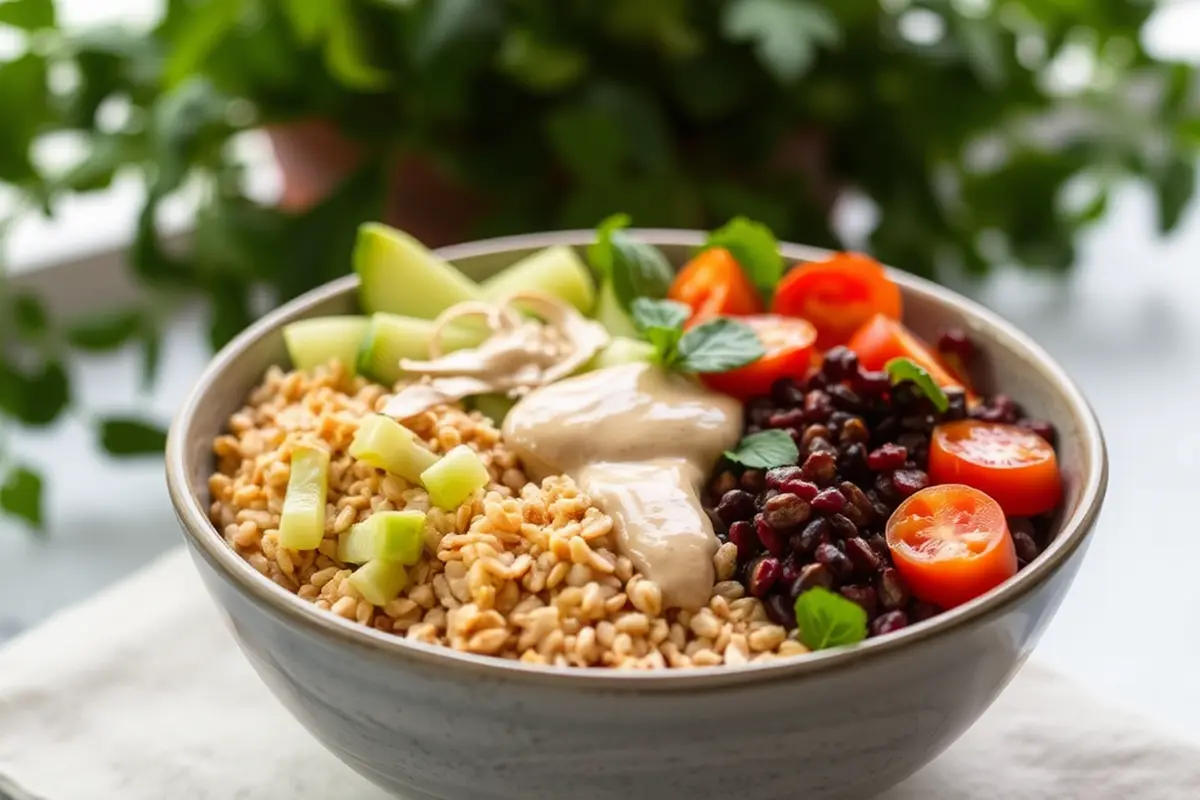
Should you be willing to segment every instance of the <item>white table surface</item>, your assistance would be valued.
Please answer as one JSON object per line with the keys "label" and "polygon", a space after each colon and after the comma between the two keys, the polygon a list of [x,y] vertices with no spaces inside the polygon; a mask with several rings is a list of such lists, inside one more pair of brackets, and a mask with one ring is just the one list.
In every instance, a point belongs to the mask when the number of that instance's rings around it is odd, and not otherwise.
{"label": "white table surface", "polygon": [[[1116,195],[1108,218],[1084,240],[1077,272],[1068,284],[1016,273],[999,276],[979,296],[1039,340],[1080,383],[1100,415],[1109,443],[1112,466],[1108,503],[1083,569],[1036,655],[1108,697],[1200,742],[1200,627],[1195,616],[1200,608],[1200,534],[1195,530],[1196,476],[1200,474],[1200,372],[1200,208],[1194,207],[1172,240],[1157,241],[1152,204],[1146,191],[1131,186]],[[37,621],[61,606],[83,598],[180,541],[157,461],[117,465],[99,455],[84,422],[74,418],[45,433],[15,432],[13,447],[52,476],[48,487],[49,531],[45,539],[35,539],[0,518],[0,561],[7,579],[0,583],[0,635]],[[82,394],[92,410],[142,408],[166,421],[207,359],[201,314],[191,311],[177,318],[166,343],[162,380],[149,396],[136,394],[137,353],[84,359],[72,367]],[[19,248],[20,264],[29,265],[104,242],[128,228],[129,196],[124,203],[95,204],[58,223],[26,229]]]}

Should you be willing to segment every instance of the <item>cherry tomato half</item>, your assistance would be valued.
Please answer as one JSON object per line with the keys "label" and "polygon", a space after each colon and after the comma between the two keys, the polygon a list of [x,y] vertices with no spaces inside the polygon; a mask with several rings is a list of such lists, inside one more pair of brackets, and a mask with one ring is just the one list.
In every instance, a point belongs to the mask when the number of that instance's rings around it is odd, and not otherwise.
{"label": "cherry tomato half", "polygon": [[877,314],[870,319],[851,337],[847,346],[858,355],[859,361],[864,368],[872,370],[882,370],[888,361],[894,358],[903,357],[909,358],[926,370],[938,385],[944,388],[967,388],[947,370],[930,347],[898,321],[882,314]]}
{"label": "cherry tomato half", "polygon": [[788,376],[802,378],[811,365],[816,337],[815,328],[805,320],[767,314],[739,317],[738,321],[751,327],[757,335],[766,352],[758,361],[725,373],[712,373],[701,376],[704,383],[713,389],[744,400],[752,397],[769,393],[771,386],[777,379]]}
{"label": "cherry tomato half", "polygon": [[800,264],[789,271],[778,285],[771,309],[772,313],[808,319],[818,330],[817,347],[823,350],[846,342],[866,321],[877,313],[896,320],[901,317],[902,303],[899,287],[887,276],[883,266],[868,256],[857,253],[838,253],[826,261]]}
{"label": "cherry tomato half", "polygon": [[932,481],[966,484],[990,495],[1009,516],[1031,516],[1053,510],[1062,498],[1062,484],[1053,447],[1038,434],[1016,426],[972,420],[963,420],[943,424],[935,427],[930,444],[928,469]]}
{"label": "cherry tomato half", "polygon": [[979,490],[960,484],[944,484],[920,490],[901,503],[886,524],[886,539],[896,567],[916,598],[944,608],[960,605],[986,592],[1016,574],[1018,566],[1015,548],[1003,511],[997,502]]}
{"label": "cherry tomato half", "polygon": [[681,269],[669,289],[668,298],[686,304],[694,310],[688,322],[689,326],[717,316],[738,316],[759,313],[765,310],[758,292],[730,252],[723,248],[710,248],[698,254]]}

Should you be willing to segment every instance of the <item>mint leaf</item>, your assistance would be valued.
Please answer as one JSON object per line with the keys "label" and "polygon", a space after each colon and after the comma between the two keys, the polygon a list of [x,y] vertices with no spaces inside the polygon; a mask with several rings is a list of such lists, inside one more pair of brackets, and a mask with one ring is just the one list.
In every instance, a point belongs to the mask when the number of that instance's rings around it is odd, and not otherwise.
{"label": "mint leaf", "polygon": [[799,457],[799,451],[791,435],[784,430],[772,429],[750,434],[742,438],[735,451],[725,451],[724,456],[730,460],[751,468],[768,469],[780,466],[797,464]]}
{"label": "mint leaf", "polygon": [[730,39],[752,42],[759,60],[781,83],[791,83],[805,73],[815,59],[818,46],[837,44],[841,38],[838,21],[828,9],[807,0],[735,0],[726,7],[722,22],[723,31]]}
{"label": "mint leaf", "polygon": [[703,249],[720,247],[729,251],[745,273],[764,296],[769,298],[783,275],[784,263],[778,248],[778,242],[769,228],[761,223],[740,216],[730,220],[726,225],[710,233]]}
{"label": "mint leaf", "polygon": [[757,335],[752,329],[745,325],[725,317],[719,317],[703,323],[686,332],[679,341],[680,370],[699,373],[715,373],[726,372],[756,361],[764,355],[765,351]]}
{"label": "mint leaf", "polygon": [[681,328],[691,314],[691,309],[685,304],[670,300],[655,300],[645,297],[637,297],[631,304],[631,311],[634,322],[640,331],[655,327],[674,328]]}
{"label": "mint leaf", "polygon": [[135,419],[119,418],[109,418],[101,421],[99,431],[101,447],[110,455],[126,457],[161,454],[165,448],[166,433],[157,427]]}
{"label": "mint leaf", "polygon": [[800,641],[812,651],[856,643],[866,639],[868,618],[865,610],[856,603],[820,587],[816,587],[801,594],[795,602],[795,611],[799,632]]}
{"label": "mint leaf", "polygon": [[143,325],[143,318],[141,313],[137,311],[113,312],[90,317],[77,321],[66,330],[68,342],[77,349],[88,352],[105,352],[118,349],[138,335]]}
{"label": "mint leaf", "polygon": [[22,519],[36,530],[41,530],[43,526],[42,500],[43,486],[41,476],[25,467],[18,466],[9,471],[0,490],[0,509],[12,516]]}
{"label": "mint leaf", "polygon": [[611,282],[615,297],[623,310],[629,311],[634,300],[639,297],[658,299],[665,297],[675,272],[659,250],[653,246],[630,238],[621,230],[630,224],[630,217],[625,214],[616,214],[603,221],[597,229],[597,240],[588,250],[589,259],[599,274]]}
{"label": "mint leaf", "polygon": [[906,381],[912,382],[922,393],[928,397],[938,411],[943,412],[949,408],[949,400],[942,388],[937,384],[926,370],[911,359],[902,357],[892,359],[885,364],[885,370],[891,378],[893,385]]}

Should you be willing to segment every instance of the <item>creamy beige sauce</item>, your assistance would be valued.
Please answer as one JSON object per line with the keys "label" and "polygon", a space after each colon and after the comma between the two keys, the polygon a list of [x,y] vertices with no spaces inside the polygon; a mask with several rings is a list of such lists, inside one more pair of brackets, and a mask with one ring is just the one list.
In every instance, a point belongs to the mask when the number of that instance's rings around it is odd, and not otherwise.
{"label": "creamy beige sauce", "polygon": [[524,462],[527,472],[536,479],[559,472],[571,475],[614,520],[619,546],[643,575],[661,585],[667,606],[695,609],[708,602],[714,582],[712,557],[719,545],[698,497],[702,479],[722,452],[737,443],[742,425],[742,405],[730,397],[711,392],[693,380],[645,363],[608,368],[567,379],[532,391],[509,412],[503,427],[504,440]]}
{"label": "creamy beige sauce", "polygon": [[[512,294],[496,305],[472,302],[457,304],[438,317],[428,360],[401,359],[399,366],[415,380],[389,400],[383,412],[398,419],[407,419],[437,405],[480,394],[503,394],[518,398],[534,388],[552,383],[577,371],[609,343],[610,337],[603,326],[582,316],[573,306],[549,296],[533,292]],[[442,354],[441,334],[451,326],[470,318],[482,318],[491,334],[479,346]],[[530,318],[527,313],[535,314],[537,319]]]}

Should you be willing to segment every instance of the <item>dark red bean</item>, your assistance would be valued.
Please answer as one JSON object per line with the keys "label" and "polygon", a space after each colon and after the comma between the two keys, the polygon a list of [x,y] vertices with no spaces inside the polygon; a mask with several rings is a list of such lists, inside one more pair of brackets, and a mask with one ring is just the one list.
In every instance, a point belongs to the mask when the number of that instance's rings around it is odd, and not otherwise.
{"label": "dark red bean", "polygon": [[834,410],[831,398],[826,392],[820,389],[813,389],[805,394],[803,407],[808,421],[814,423],[824,422]]}
{"label": "dark red bean", "polygon": [[877,611],[877,600],[875,590],[869,586],[846,586],[839,589],[839,593],[844,597],[861,606],[867,613],[868,617],[874,617]]}
{"label": "dark red bean", "polygon": [[798,428],[803,426],[805,422],[805,412],[801,409],[792,408],[775,412],[768,417],[766,421],[766,427],[779,429],[794,428]]}
{"label": "dark red bean", "polygon": [[893,610],[885,613],[874,619],[870,624],[870,634],[873,636],[881,636],[904,628],[909,625],[909,620],[904,611],[897,610]]}
{"label": "dark red bean", "polygon": [[752,595],[759,598],[765,597],[775,585],[780,577],[781,567],[779,560],[773,556],[762,555],[750,564],[747,575],[747,588]]}
{"label": "dark red bean", "polygon": [[890,563],[890,550],[883,535],[879,534],[875,534],[868,539],[867,542],[884,563]]}
{"label": "dark red bean", "polygon": [[1044,439],[1049,443],[1053,445],[1055,438],[1055,431],[1054,426],[1050,422],[1043,420],[1027,418],[1020,418],[1016,424],[1020,427],[1036,434]]}
{"label": "dark red bean", "polygon": [[801,475],[801,468],[798,466],[786,466],[776,467],[768,470],[765,476],[765,482],[768,487],[782,491],[789,491],[782,486],[786,481],[794,479],[799,479]]}
{"label": "dark red bean", "polygon": [[791,586],[801,575],[805,566],[796,560],[795,556],[790,556],[781,563],[781,568],[779,582],[781,586]]}
{"label": "dark red bean", "polygon": [[741,520],[748,520],[753,516],[755,509],[755,497],[746,491],[738,489],[734,489],[723,494],[716,510],[718,515],[727,526]]}
{"label": "dark red bean", "polygon": [[934,605],[920,601],[913,601],[910,605],[907,613],[912,623],[928,620],[939,613],[939,609]]}
{"label": "dark red bean", "polygon": [[721,472],[711,484],[711,491],[713,496],[719,498],[728,492],[737,488],[738,484],[738,478],[731,472],[727,470]]}
{"label": "dark red bean", "polygon": [[801,438],[800,445],[804,452],[811,452],[813,441],[817,439],[828,441],[832,440],[833,436],[829,428],[822,424],[813,424],[806,427]]}
{"label": "dark red bean", "polygon": [[853,380],[853,384],[860,394],[868,396],[877,396],[889,391],[891,387],[891,380],[889,375],[882,371],[876,371],[860,370],[857,377]]}
{"label": "dark red bean", "polygon": [[898,571],[890,567],[883,570],[876,583],[877,596],[884,609],[892,610],[904,607],[909,599],[909,592]]}
{"label": "dark red bean", "polygon": [[820,490],[816,484],[798,477],[796,479],[785,481],[780,487],[783,492],[794,494],[806,502],[810,502],[816,497]]}
{"label": "dark red bean", "polygon": [[817,587],[832,589],[834,582],[834,578],[828,567],[819,563],[811,563],[804,566],[799,577],[789,585],[789,595],[794,599],[804,592]]}
{"label": "dark red bean", "polygon": [[840,513],[846,508],[846,498],[838,488],[830,487],[820,491],[820,492],[812,501],[811,506],[813,510],[826,513]]}
{"label": "dark red bean", "polygon": [[824,564],[837,579],[844,579],[850,575],[853,570],[853,566],[846,555],[834,545],[828,543],[824,543],[817,546],[814,552],[814,556],[817,562]]}
{"label": "dark red bean", "polygon": [[894,443],[887,443],[870,452],[867,456],[867,464],[871,471],[878,472],[897,469],[903,466],[908,457],[907,449]]}
{"label": "dark red bean", "polygon": [[772,384],[770,400],[780,406],[801,406],[804,401],[804,392],[794,379],[785,377],[777,380]]}
{"label": "dark red bean", "polygon": [[820,370],[829,382],[838,382],[850,379],[858,373],[858,357],[856,353],[844,346],[838,345],[825,352]]}
{"label": "dark red bean", "polygon": [[862,443],[852,443],[844,446],[838,458],[837,467],[843,477],[861,478],[869,473],[866,460],[866,449]]}
{"label": "dark red bean", "polygon": [[759,470],[749,469],[741,474],[740,483],[741,488],[753,494],[761,492],[765,487],[765,475],[763,471]]}
{"label": "dark red bean", "polygon": [[748,422],[752,424],[764,425],[767,419],[778,409],[769,397],[756,397],[747,402],[745,406],[745,415]]}
{"label": "dark red bean", "polygon": [[842,514],[838,513],[829,515],[826,518],[829,524],[831,533],[835,538],[842,539],[853,537],[858,535],[858,529],[850,519]]}
{"label": "dark red bean", "polygon": [[829,396],[834,407],[841,410],[849,412],[857,412],[863,408],[863,402],[861,397],[851,387],[841,384],[835,384],[827,387],[825,391]]}
{"label": "dark red bean", "polygon": [[966,400],[965,392],[960,389],[952,388],[947,388],[945,391],[948,402],[948,407],[946,411],[942,413],[942,419],[948,421],[960,420],[965,419],[967,415]]}
{"label": "dark red bean", "polygon": [[937,342],[937,348],[940,353],[956,356],[961,360],[964,365],[970,363],[977,352],[973,343],[964,331],[958,328],[948,328],[941,333]]}
{"label": "dark red bean", "polygon": [[794,607],[788,598],[781,594],[773,594],[764,601],[764,608],[769,619],[773,622],[790,630],[795,630],[797,626]]}
{"label": "dark red bean", "polygon": [[856,484],[851,481],[844,481],[838,486],[847,500],[847,506],[843,513],[860,528],[866,526],[873,520],[875,513],[871,501],[862,489]]}
{"label": "dark red bean", "polygon": [[931,432],[937,421],[933,415],[927,414],[917,414],[915,415],[908,415],[900,419],[900,427],[907,431],[926,433],[926,434]]}
{"label": "dark red bean", "polygon": [[807,454],[819,452],[827,453],[836,458],[837,453],[837,449],[831,440],[820,437],[815,437],[809,443],[806,449]]}
{"label": "dark red bean", "polygon": [[1039,554],[1040,550],[1033,538],[1023,531],[1016,531],[1011,533],[1018,559],[1025,564],[1032,562]]}
{"label": "dark red bean", "polygon": [[828,521],[824,518],[819,518],[809,522],[800,533],[793,538],[793,549],[805,553],[810,553],[823,541],[827,541],[831,534]]}
{"label": "dark red bean", "polygon": [[870,435],[865,423],[862,418],[855,416],[845,422],[841,427],[838,439],[839,443],[843,445],[854,443],[858,443],[862,444],[868,442]]}
{"label": "dark red bean", "polygon": [[929,476],[922,470],[916,469],[898,469],[892,474],[891,483],[900,495],[907,497],[922,489],[927,488],[930,484]]}
{"label": "dark red bean", "polygon": [[847,556],[860,573],[872,574],[879,569],[881,562],[879,557],[867,542],[863,538],[855,536],[845,539],[845,551]]}
{"label": "dark red bean", "polygon": [[762,515],[765,522],[773,528],[779,531],[788,531],[801,525],[808,520],[811,514],[811,506],[797,495],[790,493],[780,493],[768,499],[764,505]]}
{"label": "dark red bean", "polygon": [[766,522],[764,517],[760,516],[755,519],[755,532],[759,541],[770,554],[779,557],[783,555],[787,546],[787,536]]}
{"label": "dark red bean", "polygon": [[806,479],[815,483],[820,486],[827,485],[832,482],[836,474],[836,458],[833,453],[824,451],[817,451],[808,455],[802,467],[802,476]]}
{"label": "dark red bean", "polygon": [[752,525],[746,521],[739,521],[729,527],[729,540],[737,547],[739,558],[744,560],[758,552],[760,543]]}

